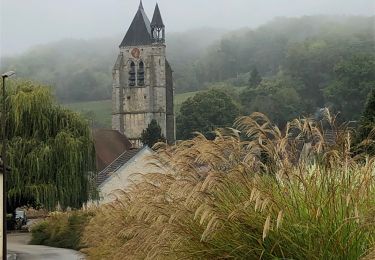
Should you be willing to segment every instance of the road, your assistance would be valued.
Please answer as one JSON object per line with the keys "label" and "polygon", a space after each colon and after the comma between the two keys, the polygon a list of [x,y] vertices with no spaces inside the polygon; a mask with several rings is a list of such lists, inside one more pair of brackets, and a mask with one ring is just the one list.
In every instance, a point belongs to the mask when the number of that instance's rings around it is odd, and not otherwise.
{"label": "road", "polygon": [[83,255],[78,252],[73,250],[56,248],[44,246],[34,245],[28,245],[30,238],[30,233],[15,233],[13,234],[8,234],[7,239],[8,237],[8,254],[16,253],[17,257],[17,260],[72,260],[85,259]]}

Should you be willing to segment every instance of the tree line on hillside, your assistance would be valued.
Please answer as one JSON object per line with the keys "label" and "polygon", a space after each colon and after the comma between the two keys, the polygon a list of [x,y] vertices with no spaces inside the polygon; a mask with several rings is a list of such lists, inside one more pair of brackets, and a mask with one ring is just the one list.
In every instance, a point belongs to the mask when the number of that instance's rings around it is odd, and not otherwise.
{"label": "tree line on hillside", "polygon": [[[213,82],[219,79],[223,80],[220,89],[233,99],[233,111],[237,111],[239,115],[247,115],[257,111],[265,114],[280,127],[293,118],[303,116],[314,117],[319,116],[319,111],[324,107],[328,107],[341,121],[358,121],[370,92],[375,88],[375,45],[373,27],[374,18],[348,18],[334,19],[322,16],[320,21],[315,17],[306,17],[299,19],[289,19],[281,18],[254,31],[246,32],[242,31],[223,39],[216,47],[211,49],[207,55],[202,57],[197,67],[202,74],[198,74],[200,82]],[[209,109],[202,111],[212,100],[203,101],[204,104],[191,106],[193,98],[182,104],[181,109],[178,113],[177,122],[178,138],[191,138],[193,130],[206,132],[206,128],[197,126],[192,122],[195,112],[202,116],[195,120],[202,125],[214,125],[219,128],[224,123],[208,120],[204,123],[199,121],[208,113],[213,113],[209,118],[217,118],[221,114]],[[230,126],[234,120],[228,119],[224,125]],[[210,86],[219,85],[214,83]]]}
{"label": "tree line on hillside", "polygon": [[[20,78],[30,79],[45,84],[51,85],[54,89],[55,94],[59,101],[65,103],[110,99],[112,91],[112,70],[118,54],[118,47],[123,35],[119,35],[111,38],[88,40],[81,40],[67,39],[54,43],[34,47],[25,53],[21,55],[13,57],[1,57],[2,61],[0,66],[2,70],[15,70]],[[178,91],[188,90],[191,83],[190,76],[193,66],[190,65],[204,52],[205,48],[221,37],[224,31],[220,29],[207,29],[194,30],[181,33],[171,33],[167,35],[168,43],[167,49],[169,61],[173,64],[173,68],[175,72],[175,79]]]}
{"label": "tree line on hillside", "polygon": [[[296,75],[301,77],[312,85],[329,80],[327,77],[336,63],[351,56],[359,51],[366,53],[370,53],[374,51],[373,28],[375,17],[342,17],[320,16],[308,16],[299,18],[278,18],[254,30],[244,30],[236,31],[226,35],[214,45],[209,47],[206,52],[195,64],[198,82],[213,82],[237,78],[239,74],[248,72],[256,66],[260,74],[266,77],[276,75],[281,68],[293,71],[297,68]],[[310,74],[312,69],[316,73]],[[299,65],[304,65],[302,69]]]}
{"label": "tree line on hillside", "polygon": [[17,71],[17,77],[42,83],[53,87],[54,94],[59,101],[67,103],[79,101],[100,100],[109,98],[111,94],[112,77],[111,72],[112,64],[115,59],[115,45],[112,39],[104,39],[92,41],[67,39],[58,42],[34,47],[25,53],[19,56],[2,58],[1,68],[4,70],[11,69]]}
{"label": "tree line on hillside", "polygon": [[[365,55],[374,52],[374,44],[373,31],[374,17],[326,16],[307,16],[299,18],[278,18],[254,30],[244,29],[228,33],[222,30],[212,29],[204,29],[194,30],[182,33],[169,33],[167,39],[167,46],[168,58],[173,67],[176,93],[180,93],[204,89],[211,83],[223,81],[238,86],[244,85],[248,80],[250,72],[255,66],[262,77],[271,77],[277,75],[281,70],[286,71],[302,81],[313,98],[320,98],[319,104],[324,103],[323,95],[320,90],[333,80],[335,73],[333,69],[338,62],[349,59],[360,52]],[[122,34],[113,38],[89,40],[65,40],[55,43],[36,47],[22,55],[14,57],[2,58],[1,67],[17,70],[18,76],[54,86],[56,94],[59,100],[67,103],[81,101],[109,99],[111,95],[111,71],[118,52],[118,42],[122,39]]]}
{"label": "tree line on hillside", "polygon": [[[257,88],[250,87],[241,92],[239,96],[230,94],[228,92],[218,89],[213,89],[199,93],[183,102],[176,119],[177,137],[178,140],[184,140],[193,138],[198,132],[202,134],[207,138],[211,139],[215,137],[214,129],[220,128],[231,127],[236,118],[242,115],[247,115],[256,112],[266,113],[271,118],[275,118],[275,123],[282,128],[286,126],[286,120],[290,121],[291,118],[304,117],[300,113],[304,104],[302,100],[298,98],[298,93],[292,88],[284,87],[283,84],[288,83],[289,78],[282,78],[272,81],[260,83]],[[371,87],[367,95],[363,95],[362,106],[358,105],[357,113],[355,117],[358,134],[355,142],[359,143],[369,137],[374,139],[375,133],[372,129],[375,127],[375,79],[370,84]],[[317,119],[322,116],[323,107],[314,114],[304,116]],[[247,103],[249,96],[253,97],[250,103]],[[339,121],[343,122],[343,120],[337,112]],[[347,105],[353,108],[355,103]],[[358,95],[354,90],[352,95]],[[232,96],[237,96],[237,102]],[[338,91],[343,91],[339,88]]]}
{"label": "tree line on hillside", "polygon": [[[374,88],[375,62],[375,45],[373,27],[375,17],[349,17],[312,16],[297,18],[278,18],[254,30],[246,29],[229,33],[218,40],[222,32],[217,30],[201,30],[177,34],[170,34],[168,40],[168,58],[171,62],[174,70],[176,92],[208,89],[213,86],[217,86],[233,99],[232,103],[236,104],[235,113],[244,115],[257,111],[265,113],[275,122],[281,125],[295,117],[302,116],[314,116],[323,107],[328,107],[335,113],[339,113],[342,121],[358,120],[369,92]],[[59,100],[65,102],[105,99],[110,98],[111,88],[111,69],[118,51],[116,41],[108,39],[94,42],[66,40],[55,44],[39,47],[22,56],[6,59],[4,65],[17,70],[18,75],[54,85],[56,94]],[[187,138],[192,136],[181,122],[190,118],[201,108],[190,105],[196,111],[190,111],[186,103],[181,109],[192,112],[182,120],[184,114],[177,111],[177,125],[178,137]],[[193,131],[223,126],[233,122],[233,115],[225,123],[212,124],[205,114],[200,111],[201,117],[193,123],[189,123]]]}

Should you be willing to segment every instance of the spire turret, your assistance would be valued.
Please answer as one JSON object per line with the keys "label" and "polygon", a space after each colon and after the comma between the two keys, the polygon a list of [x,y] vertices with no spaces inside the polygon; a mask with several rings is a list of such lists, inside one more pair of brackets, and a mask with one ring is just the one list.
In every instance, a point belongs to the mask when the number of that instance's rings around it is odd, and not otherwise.
{"label": "spire turret", "polygon": [[165,27],[163,23],[160,11],[158,4],[156,4],[155,10],[153,16],[151,24],[151,26]]}
{"label": "spire turret", "polygon": [[165,41],[165,27],[163,22],[158,4],[156,4],[152,20],[151,25],[151,34],[154,42],[157,43],[164,43]]}

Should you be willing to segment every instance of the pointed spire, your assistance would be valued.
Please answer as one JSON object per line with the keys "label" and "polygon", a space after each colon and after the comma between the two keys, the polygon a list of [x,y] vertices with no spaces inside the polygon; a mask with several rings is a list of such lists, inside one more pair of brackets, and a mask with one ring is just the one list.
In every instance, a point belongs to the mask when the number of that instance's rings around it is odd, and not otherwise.
{"label": "pointed spire", "polygon": [[139,9],[138,10],[120,46],[120,47],[129,46],[147,45],[152,43],[151,30],[150,22],[145,12],[144,11],[142,1],[140,1]]}
{"label": "pointed spire", "polygon": [[158,4],[156,4],[155,10],[153,16],[151,24],[152,27],[164,27],[163,21],[161,15],[160,10]]}
{"label": "pointed spire", "polygon": [[140,0],[139,8],[140,10],[144,10],[142,0]]}

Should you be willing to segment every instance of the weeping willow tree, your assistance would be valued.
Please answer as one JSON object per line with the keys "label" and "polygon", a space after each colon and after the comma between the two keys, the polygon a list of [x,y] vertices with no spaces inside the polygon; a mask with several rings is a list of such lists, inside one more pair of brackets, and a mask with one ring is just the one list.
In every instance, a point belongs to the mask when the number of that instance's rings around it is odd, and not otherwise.
{"label": "weeping willow tree", "polygon": [[89,127],[87,121],[75,113],[63,108],[56,104],[49,88],[29,82],[19,81],[10,81],[7,87],[6,109],[7,118],[6,123],[7,127],[6,134],[8,140],[7,151],[8,164],[11,168],[11,172],[8,176],[8,202],[10,209],[29,203],[38,203],[49,209],[55,208],[58,203],[62,207],[70,207],[77,208],[96,194],[93,188],[92,176],[95,171],[95,152]]}

